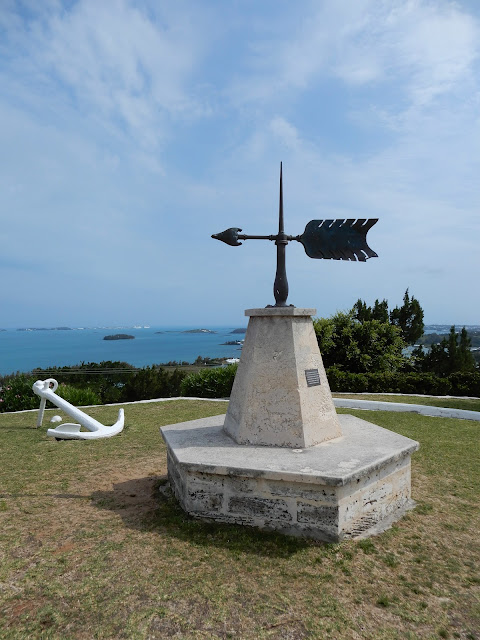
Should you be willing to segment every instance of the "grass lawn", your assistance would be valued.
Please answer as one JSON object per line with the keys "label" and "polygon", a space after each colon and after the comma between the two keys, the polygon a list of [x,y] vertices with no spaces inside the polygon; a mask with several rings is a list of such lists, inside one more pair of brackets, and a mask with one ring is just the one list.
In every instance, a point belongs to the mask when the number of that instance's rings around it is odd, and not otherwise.
{"label": "grass lawn", "polygon": [[[227,405],[202,401],[173,401],[126,406],[126,428],[119,436],[99,441],[55,441],[46,437],[46,427],[35,429],[36,413],[0,414],[0,638],[111,639],[202,638],[353,639],[480,638],[479,495],[479,423],[395,413],[343,410],[420,441],[421,448],[412,458],[412,492],[419,506],[384,534],[367,540],[324,544],[234,526],[205,524],[188,518],[164,491],[167,455],[158,430],[161,425],[223,413]],[[86,411],[107,425],[115,423],[118,407],[97,407]],[[45,425],[53,414],[61,411],[46,412]]]}

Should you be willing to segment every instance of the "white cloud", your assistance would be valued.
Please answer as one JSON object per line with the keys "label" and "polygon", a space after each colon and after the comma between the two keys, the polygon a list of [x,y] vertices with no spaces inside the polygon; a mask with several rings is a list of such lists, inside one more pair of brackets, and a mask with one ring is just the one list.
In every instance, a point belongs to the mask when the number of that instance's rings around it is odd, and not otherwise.
{"label": "white cloud", "polygon": [[274,136],[280,140],[287,148],[294,149],[298,147],[299,141],[298,132],[294,126],[282,117],[278,116],[273,118],[270,124],[270,128]]}
{"label": "white cloud", "polygon": [[0,17],[6,36],[0,43],[2,96],[0,100],[0,184],[5,214],[0,230],[7,281],[3,298],[16,301],[45,278],[55,278],[67,290],[89,301],[89,283],[93,283],[95,303],[120,309],[119,294],[151,310],[160,296],[187,315],[191,307],[213,308],[220,321],[236,309],[269,303],[274,269],[274,247],[255,242],[234,250],[209,239],[210,234],[238,224],[248,233],[272,234],[276,226],[279,161],[283,160],[286,231],[300,234],[309,219],[327,217],[380,217],[368,236],[381,258],[364,266],[308,261],[300,246],[287,250],[294,304],[323,303],[322,314],[346,307],[360,296],[390,297],[396,305],[407,286],[431,309],[440,309],[439,291],[449,285],[454,308],[470,310],[463,288],[450,285],[461,279],[461,269],[478,270],[479,143],[478,12],[445,0],[354,0],[247,3],[158,3],[151,0],[5,2]]}
{"label": "white cloud", "polygon": [[478,55],[479,26],[477,20],[456,4],[443,0],[433,3],[422,0],[396,1],[362,0],[353,3],[348,0],[338,0],[334,3],[324,2],[310,2],[287,24],[283,24],[285,29],[253,49],[250,78],[237,81],[232,88],[232,95],[237,102],[277,100],[280,91],[283,99],[307,90],[321,77],[336,78],[353,87],[396,84],[395,90],[403,94],[408,108],[413,105],[424,106],[436,97],[452,89],[455,85],[468,79]]}
{"label": "white cloud", "polygon": [[49,92],[51,101],[58,100],[87,116],[95,117],[106,127],[134,138],[141,147],[153,149],[168,135],[170,118],[193,117],[204,114],[208,106],[200,103],[195,96],[195,88],[188,82],[202,55],[203,39],[198,28],[187,11],[183,17],[181,12],[166,11],[154,20],[143,6],[127,0],[116,0],[106,3],[89,0],[80,0],[66,8],[53,4],[40,16],[20,22],[19,16],[10,14],[10,45],[15,44],[18,55],[11,55],[11,70],[28,82],[32,103],[36,92],[44,98]]}

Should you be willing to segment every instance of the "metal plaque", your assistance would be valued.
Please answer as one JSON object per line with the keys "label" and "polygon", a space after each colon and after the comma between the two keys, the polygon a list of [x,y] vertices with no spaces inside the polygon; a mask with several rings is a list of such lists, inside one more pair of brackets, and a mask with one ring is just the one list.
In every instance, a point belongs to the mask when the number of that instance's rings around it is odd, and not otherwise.
{"label": "metal plaque", "polygon": [[310,370],[305,370],[306,379],[308,387],[317,386],[321,385],[318,369],[308,369]]}

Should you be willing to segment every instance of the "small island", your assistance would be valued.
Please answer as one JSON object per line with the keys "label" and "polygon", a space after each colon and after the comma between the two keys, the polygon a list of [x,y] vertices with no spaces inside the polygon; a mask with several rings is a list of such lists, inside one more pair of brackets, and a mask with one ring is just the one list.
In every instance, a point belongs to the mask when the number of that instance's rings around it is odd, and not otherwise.
{"label": "small island", "polygon": [[246,333],[247,328],[238,328],[233,330],[229,333],[234,334],[242,334]]}
{"label": "small island", "polygon": [[212,330],[206,329],[193,329],[192,330],[188,330],[182,331],[182,333],[186,333],[205,334],[214,334],[217,332]]}
{"label": "small island", "polygon": [[233,340],[231,341],[227,341],[223,343],[221,343],[222,347],[224,345],[242,345],[243,347],[243,340]]}
{"label": "small island", "polygon": [[112,335],[108,335],[103,337],[103,340],[121,340],[134,339],[134,335],[124,334],[116,334]]}

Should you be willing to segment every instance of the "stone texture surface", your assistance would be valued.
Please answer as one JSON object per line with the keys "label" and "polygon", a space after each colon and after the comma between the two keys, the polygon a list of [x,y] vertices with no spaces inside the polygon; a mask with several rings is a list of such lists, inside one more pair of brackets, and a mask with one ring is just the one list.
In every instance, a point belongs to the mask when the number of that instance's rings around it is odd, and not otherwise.
{"label": "stone texture surface", "polygon": [[217,521],[244,524],[322,540],[337,541],[343,538],[369,535],[398,518],[411,505],[410,486],[410,458],[419,443],[352,416],[342,415],[340,419],[343,435],[313,447],[294,449],[241,445],[230,438],[223,429],[224,415],[163,427],[161,431],[167,445],[169,478],[173,490],[184,509],[193,516]]}
{"label": "stone texture surface", "polygon": [[[341,430],[335,410],[314,330],[311,316],[315,314],[315,309],[303,309],[291,307],[273,308],[251,309],[244,313],[250,317],[239,366],[234,383],[225,421],[224,429],[237,443],[281,447],[309,447],[340,436]],[[306,370],[318,370],[320,385],[307,386]]]}

